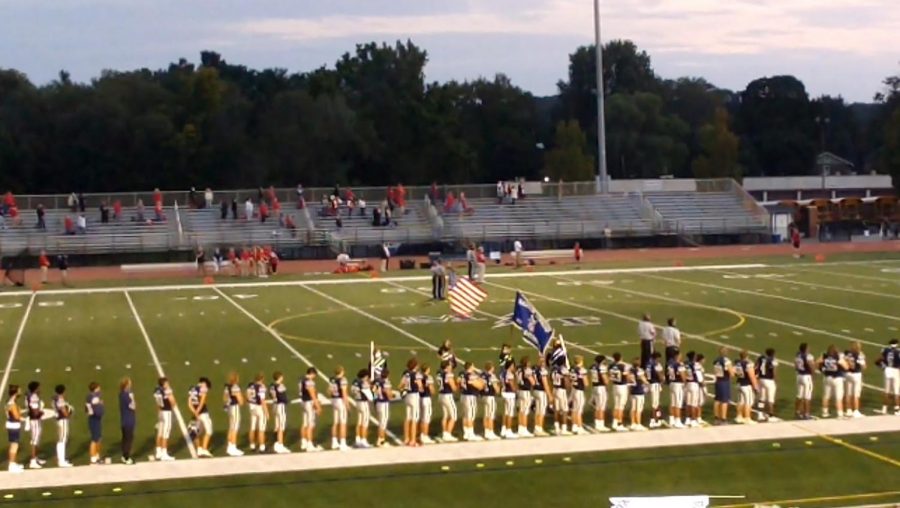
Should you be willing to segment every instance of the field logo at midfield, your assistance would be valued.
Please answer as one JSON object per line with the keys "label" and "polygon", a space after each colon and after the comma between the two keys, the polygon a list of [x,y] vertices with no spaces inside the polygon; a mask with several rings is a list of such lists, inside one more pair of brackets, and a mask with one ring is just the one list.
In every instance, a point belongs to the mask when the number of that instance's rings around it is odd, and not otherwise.
{"label": "field logo at midfield", "polygon": [[754,278],[759,279],[779,279],[794,276],[794,274],[768,273],[762,273],[760,274],[725,274],[721,276],[725,279],[750,279]]}
{"label": "field logo at midfield", "polygon": [[456,323],[460,323],[483,322],[488,320],[485,318],[473,317],[465,318],[454,315],[431,316],[427,315],[420,315],[416,316],[410,316],[392,317],[393,320],[397,321],[402,325],[422,325],[433,324]]}
{"label": "field logo at midfield", "polygon": [[[565,327],[598,326],[602,324],[601,318],[597,316],[575,316],[571,317],[554,317],[546,319],[552,324],[556,324]],[[508,314],[496,320],[492,326],[492,329],[502,328],[503,327],[513,325],[513,321],[512,314]]]}

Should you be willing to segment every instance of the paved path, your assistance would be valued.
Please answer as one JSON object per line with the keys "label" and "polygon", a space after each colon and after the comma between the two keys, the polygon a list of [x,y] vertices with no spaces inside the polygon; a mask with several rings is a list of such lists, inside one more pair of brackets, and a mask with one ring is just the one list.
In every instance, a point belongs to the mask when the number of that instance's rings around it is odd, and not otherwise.
{"label": "paved path", "polygon": [[19,489],[125,483],[145,481],[320,470],[388,465],[445,462],[453,461],[637,449],[783,439],[824,437],[832,441],[828,436],[891,432],[900,431],[900,416],[871,416],[863,419],[845,420],[828,419],[805,422],[791,421],[753,425],[736,425],[677,430],[673,429],[639,432],[596,434],[581,436],[507,440],[489,442],[444,444],[418,448],[399,447],[342,452],[298,453],[283,455],[255,455],[235,458],[225,457],[167,462],[146,462],[135,465],[82,466],[69,469],[47,468],[14,475],[7,472],[0,472],[0,488],[14,486]]}

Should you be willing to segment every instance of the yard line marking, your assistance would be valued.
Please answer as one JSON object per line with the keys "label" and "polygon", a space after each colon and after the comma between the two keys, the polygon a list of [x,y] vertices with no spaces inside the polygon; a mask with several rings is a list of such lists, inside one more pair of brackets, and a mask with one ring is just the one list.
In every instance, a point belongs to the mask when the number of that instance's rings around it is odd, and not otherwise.
{"label": "yard line marking", "polygon": [[[165,373],[147,331],[128,291],[125,291],[124,294],[132,313],[145,341],[154,363],[157,371],[160,377],[165,377]],[[184,438],[192,458],[197,458],[198,456],[191,439],[185,422],[177,403],[173,408],[176,419]]]}
{"label": "yard line marking", "polygon": [[[328,375],[317,367],[305,356],[296,349],[289,343],[273,328],[267,325],[259,319],[253,314],[224,292],[217,286],[213,286],[212,289],[250,319],[261,327],[296,357],[309,367],[314,367],[323,381],[329,379]],[[389,431],[387,433],[390,439],[399,445],[399,439]],[[378,423],[374,418],[370,417],[370,422]],[[356,406],[356,401],[350,400],[351,405]]]}
{"label": "yard line marking", "polygon": [[0,387],[6,390],[12,368],[13,362],[17,352],[25,327],[28,318],[36,298],[37,293],[33,291],[20,324],[11,349],[7,363],[3,373],[2,381],[0,381]]}
{"label": "yard line marking", "polygon": [[711,288],[715,288],[726,291],[742,294],[747,294],[761,297],[817,306],[886,319],[900,321],[900,317],[868,311],[860,309],[821,302],[770,294],[760,294],[760,291],[753,291],[735,288],[708,283],[692,281],[661,276],[653,275],[647,275],[646,277],[650,278]]}
{"label": "yard line marking", "polygon": [[[797,285],[818,288],[833,290],[844,292],[849,292],[874,296],[897,299],[900,299],[900,296],[892,294],[873,291],[860,290],[808,282],[793,280],[770,278],[767,280],[784,284]],[[780,288],[775,290],[780,292]]]}
{"label": "yard line marking", "polygon": [[796,499],[780,500],[724,505],[722,505],[718,508],[751,508],[757,506],[789,505],[819,503],[837,501],[845,501],[866,499],[879,498],[900,495],[900,490],[895,491],[875,492],[871,493],[829,496]]}
{"label": "yard line marking", "polygon": [[[716,270],[727,269],[744,269],[765,268],[770,265],[757,263],[751,264],[677,266],[606,269],[570,270],[523,272],[508,272],[489,275],[490,278],[513,278],[579,274],[586,275],[629,274]],[[431,275],[403,276],[384,278],[347,278],[329,279],[217,283],[216,287],[228,289],[241,288],[276,287],[291,287],[317,285],[364,284],[388,281],[431,281]],[[210,284],[177,284],[175,285],[140,286],[126,286],[95,288],[81,288],[41,290],[42,295],[90,294],[130,292],[153,292],[164,291],[210,289]],[[28,296],[31,291],[13,291],[0,293],[0,297],[5,296]]]}
{"label": "yard line marking", "polygon": [[[531,291],[519,290],[498,284],[489,282],[485,284],[513,291],[521,291],[528,295],[538,296],[559,303],[620,318],[629,321],[637,323],[642,320],[615,312],[546,296]],[[718,310],[723,310],[714,306],[692,302],[683,301],[672,298],[619,288],[609,288],[617,291],[635,294],[642,297],[651,298],[680,303],[685,305]],[[711,339],[702,335],[683,333],[684,336],[736,351],[745,349]],[[787,326],[796,326],[767,318],[763,318],[740,312],[744,316],[770,321]],[[863,382],[864,387],[881,392],[883,388]],[[792,361],[777,359],[782,363],[792,366]],[[829,335],[826,331],[807,329],[811,331]],[[757,355],[762,353],[747,349],[750,354]],[[659,330],[662,326],[655,325]]]}
{"label": "yard line marking", "polygon": [[[300,286],[317,295],[341,306],[347,309],[357,313],[371,320],[379,323],[407,337],[428,348],[437,351],[437,346],[428,342],[421,338],[395,325],[368,312],[325,293],[304,284]],[[388,279],[381,279],[381,282],[386,282]],[[370,279],[372,280],[379,281],[379,279]]]}
{"label": "yard line marking", "polygon": [[837,271],[829,271],[826,273],[822,273],[822,270],[814,269],[806,267],[796,267],[797,270],[808,273],[814,273],[820,275],[833,275],[862,280],[870,280],[883,283],[886,282],[892,282],[896,284],[900,284],[900,280],[889,278],[855,274]]}

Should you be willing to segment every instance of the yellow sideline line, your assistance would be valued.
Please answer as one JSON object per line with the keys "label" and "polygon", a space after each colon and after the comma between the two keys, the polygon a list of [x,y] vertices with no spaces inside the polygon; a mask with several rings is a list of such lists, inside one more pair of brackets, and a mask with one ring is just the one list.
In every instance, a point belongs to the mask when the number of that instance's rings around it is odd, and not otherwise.
{"label": "yellow sideline line", "polygon": [[802,504],[822,502],[839,501],[876,498],[896,495],[900,495],[900,491],[887,491],[885,492],[879,492],[849,495],[833,496],[810,498],[780,500],[757,502],[726,505],[721,505],[716,508],[743,508],[764,505]]}
{"label": "yellow sideline line", "polygon": [[846,442],[841,439],[834,438],[830,436],[822,434],[818,434],[819,437],[829,442],[840,445],[846,448],[868,456],[887,463],[896,467],[900,467],[900,461],[889,457]]}

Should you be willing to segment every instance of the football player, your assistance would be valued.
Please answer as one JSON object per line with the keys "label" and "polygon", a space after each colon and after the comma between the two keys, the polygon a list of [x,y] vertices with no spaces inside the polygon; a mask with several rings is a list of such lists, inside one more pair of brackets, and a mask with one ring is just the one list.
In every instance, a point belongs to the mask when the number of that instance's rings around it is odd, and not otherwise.
{"label": "football player", "polygon": [[612,430],[625,433],[629,429],[623,424],[625,407],[628,400],[629,389],[628,388],[628,375],[629,368],[627,364],[623,362],[621,353],[615,352],[613,355],[613,362],[609,365],[608,372],[609,379],[613,387],[613,413]]}
{"label": "football player", "polygon": [[241,388],[239,384],[239,375],[235,372],[231,372],[223,394],[225,406],[229,420],[227,438],[227,449],[226,453],[230,456],[241,456],[244,454],[237,446],[237,438],[240,426],[240,407],[244,404],[244,400]]}
{"label": "football player", "polygon": [[611,429],[605,426],[606,409],[608,402],[608,387],[609,382],[608,369],[606,363],[606,357],[603,355],[596,355],[594,364],[590,367],[589,372],[592,388],[592,404],[594,408],[594,421],[595,429],[601,432],[607,432]]}
{"label": "football player", "polygon": [[404,393],[403,399],[406,408],[406,412],[404,424],[404,444],[407,446],[419,446],[417,433],[418,434],[420,403],[420,394],[422,390],[422,377],[418,367],[418,361],[414,358],[407,361],[407,367],[402,376],[400,384],[401,393]]}
{"label": "football player", "polygon": [[168,461],[176,460],[168,452],[168,440],[170,436],[172,428],[172,412],[176,404],[172,390],[166,377],[160,377],[158,380],[158,385],[154,391],[154,398],[158,409],[157,432],[155,457],[157,460]]}
{"label": "football player", "polygon": [[102,397],[100,384],[92,381],[89,385],[89,393],[86,398],[85,403],[86,414],[88,415],[88,424],[90,435],[90,439],[89,452],[91,465],[98,465],[102,463],[100,460],[102,432],[102,421],[105,411],[105,406]]}
{"label": "football player", "polygon": [[461,400],[463,407],[463,439],[467,441],[481,441],[484,439],[475,433],[474,424],[477,414],[477,405],[478,397],[485,388],[485,381],[475,370],[474,364],[470,362],[466,362],[464,366],[464,371],[461,376],[461,387],[462,393]]}
{"label": "football player", "polygon": [[534,436],[546,436],[547,434],[544,428],[546,415],[551,393],[551,388],[549,380],[549,372],[546,365],[546,358],[541,355],[538,359],[538,365],[535,370],[536,376],[536,383],[533,392],[534,404],[535,408],[534,427]]}
{"label": "football player", "polygon": [[585,402],[585,391],[587,383],[587,371],[584,367],[584,357],[575,355],[574,360],[575,365],[570,374],[571,392],[571,409],[572,433],[578,435],[587,433],[584,429],[583,418],[583,414]]}
{"label": "football player", "polygon": [[459,391],[458,386],[453,371],[453,364],[447,360],[441,363],[441,371],[438,377],[438,394],[442,410],[442,433],[441,440],[444,442],[454,442],[458,440],[452,435],[455,425],[456,420],[458,419],[456,401],[455,403],[454,394]]}
{"label": "football player", "polygon": [[483,419],[484,435],[485,440],[496,440],[500,438],[495,434],[494,429],[496,410],[496,395],[501,389],[500,383],[495,371],[493,363],[487,362],[481,375],[483,379],[484,385],[481,394],[484,411]]}
{"label": "football player", "polygon": [[665,376],[665,368],[661,360],[662,356],[659,352],[654,351],[645,367],[645,374],[649,382],[649,388],[651,411],[651,416],[649,424],[649,428],[654,429],[662,426],[662,412],[660,408],[660,403],[662,383]]}
{"label": "football player", "polygon": [[421,372],[422,381],[421,385],[422,389],[420,393],[420,442],[423,444],[434,444],[435,442],[430,436],[430,426],[433,410],[432,398],[435,392],[434,379],[431,373],[431,369],[429,365],[421,365]]}
{"label": "football player", "polygon": [[198,457],[212,457],[209,447],[212,434],[212,424],[208,409],[208,396],[211,385],[210,380],[206,377],[200,377],[197,384],[191,387],[188,393],[188,406],[193,416],[198,432],[197,436],[194,440],[194,444],[197,450]]}
{"label": "football player", "polygon": [[731,387],[731,378],[734,377],[734,367],[731,361],[727,356],[727,348],[720,346],[719,355],[714,361],[713,366],[713,372],[715,379],[715,393],[714,412],[715,416],[714,425],[720,425],[728,423],[728,408],[731,401],[730,395]]}
{"label": "football player", "polygon": [[11,473],[19,473],[24,471],[24,466],[17,462],[17,454],[19,446],[21,428],[22,426],[22,417],[20,409],[18,405],[18,399],[21,393],[19,386],[14,384],[9,386],[8,394],[9,398],[6,404],[6,426],[9,444],[8,459],[9,465],[7,470]]}
{"label": "football player", "polygon": [[349,402],[348,384],[345,374],[345,369],[341,366],[337,366],[334,375],[329,381],[329,387],[333,411],[332,440],[331,449],[343,451],[349,450],[346,440]]}
{"label": "football player", "polygon": [[321,413],[321,406],[319,401],[315,383],[317,372],[314,367],[309,367],[299,384],[301,398],[303,406],[303,419],[301,433],[301,450],[309,452],[317,452],[323,450],[321,446],[316,445],[314,441],[317,418]]}
{"label": "football player", "polygon": [[66,448],[69,435],[69,420],[72,414],[73,407],[67,401],[65,397],[65,386],[61,384],[55,387],[55,394],[52,401],[56,415],[58,435],[56,447],[58,466],[65,468],[73,466],[66,458]]}
{"label": "football player", "polygon": [[645,400],[645,387],[648,383],[645,371],[641,366],[641,357],[633,358],[631,367],[627,374],[630,396],[630,418],[631,426],[628,428],[633,431],[643,431],[648,429],[642,423],[642,416]]}
{"label": "football player", "polygon": [[501,437],[507,439],[514,439],[519,437],[513,429],[514,424],[516,420],[516,392],[518,388],[516,377],[516,366],[510,355],[510,359],[503,364],[500,377],[502,387],[501,396],[504,402],[503,414],[501,428]]}
{"label": "football player", "polygon": [[687,381],[687,370],[682,360],[680,351],[677,348],[671,352],[672,356],[666,368],[666,381],[668,385],[670,397],[669,416],[668,422],[670,428],[685,428],[682,418],[682,409],[685,399],[685,384]]}
{"label": "football player", "polygon": [[866,368],[866,357],[864,353],[861,349],[861,345],[858,341],[851,344],[850,348],[845,354],[849,369],[846,375],[845,382],[845,400],[844,407],[846,416],[851,417],[858,418],[864,415],[859,411],[863,380],[862,379],[863,372]]}
{"label": "football player", "polygon": [[40,469],[46,462],[38,457],[38,452],[42,430],[42,423],[44,403],[41,399],[40,392],[40,383],[34,380],[28,384],[28,391],[26,397],[27,414],[28,416],[27,427],[30,427],[30,447],[31,457],[29,465],[29,469]]}
{"label": "football player", "polygon": [[840,419],[844,417],[843,405],[844,393],[844,382],[845,374],[848,369],[848,365],[842,353],[840,353],[834,345],[830,345],[826,352],[818,362],[819,370],[824,374],[824,383],[822,409],[822,417],[825,418],[829,417],[829,402],[833,396],[837,415]]}
{"label": "football player", "polygon": [[775,358],[775,350],[772,348],[767,348],[764,355],[761,355],[756,362],[756,371],[760,379],[759,386],[759,399],[763,406],[763,410],[759,414],[759,421],[780,421],[774,414],[774,404],[777,387],[775,370],[778,364]]}
{"label": "football player", "polygon": [[458,364],[457,359],[453,351],[451,340],[447,339],[442,344],[439,348],[437,352],[441,363],[447,362],[451,364],[451,368],[455,369]]}
{"label": "football player", "polygon": [[[553,392],[554,422],[554,434],[558,436],[562,436],[572,435],[568,428],[568,424],[567,420],[569,409],[568,393],[571,388],[571,375],[567,367],[564,362],[554,362],[551,368],[550,377],[550,381]],[[554,352],[563,350],[559,346]]]}
{"label": "football player", "polygon": [[704,371],[703,364],[704,356],[693,351],[689,351],[686,356],[687,360],[685,365],[687,370],[688,378],[686,386],[686,404],[688,412],[685,425],[688,427],[698,427],[704,425],[702,418],[702,409],[704,398]]}
{"label": "football player", "polygon": [[887,346],[881,351],[881,356],[877,362],[884,372],[884,402],[882,409],[882,414],[888,414],[889,405],[893,400],[894,412],[895,415],[900,415],[900,347],[898,347],[898,339],[892,339]]}
{"label": "football player", "polygon": [[531,366],[529,357],[525,356],[520,359],[520,366],[517,372],[517,390],[516,397],[518,405],[518,437],[532,437],[535,435],[528,431],[528,417],[531,410],[532,402],[532,391],[537,384],[537,382],[534,370]]}
{"label": "football player", "polygon": [[371,387],[370,374],[368,369],[361,369],[357,374],[357,376],[352,385],[351,390],[355,403],[358,415],[357,419],[356,434],[356,438],[354,444],[355,448],[371,448],[367,439],[369,422],[371,415],[371,409],[374,398]]}
{"label": "football player", "polygon": [[757,422],[752,419],[751,413],[754,402],[754,394],[758,389],[759,385],[753,363],[749,360],[749,354],[747,350],[742,350],[734,363],[734,371],[736,380],[739,390],[739,400],[737,406],[737,415],[735,419],[735,423],[746,424],[756,424]]}
{"label": "football player", "polygon": [[273,402],[275,442],[272,449],[278,454],[284,454],[291,452],[284,444],[284,433],[287,427],[286,422],[286,413],[289,402],[287,389],[284,383],[284,377],[282,372],[278,371],[273,373],[273,381],[269,386],[269,394],[270,398]]}
{"label": "football player", "polygon": [[248,385],[246,390],[250,416],[250,422],[248,434],[249,446],[251,451],[258,449],[260,453],[265,452],[266,446],[266,439],[265,435],[269,413],[269,411],[266,401],[266,396],[267,388],[265,384],[265,377],[263,373],[258,373],[252,382]]}
{"label": "football player", "polygon": [[795,365],[797,390],[795,406],[796,418],[806,420],[811,419],[811,402],[813,390],[813,385],[812,374],[815,369],[815,361],[813,356],[808,350],[808,345],[805,343],[801,343],[798,352],[795,357]]}
{"label": "football player", "polygon": [[376,444],[377,447],[385,447],[390,446],[386,440],[386,436],[389,417],[390,404],[392,397],[392,385],[389,377],[390,373],[388,368],[381,370],[381,376],[374,381],[376,406],[378,422],[378,432]]}

